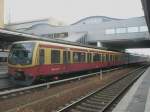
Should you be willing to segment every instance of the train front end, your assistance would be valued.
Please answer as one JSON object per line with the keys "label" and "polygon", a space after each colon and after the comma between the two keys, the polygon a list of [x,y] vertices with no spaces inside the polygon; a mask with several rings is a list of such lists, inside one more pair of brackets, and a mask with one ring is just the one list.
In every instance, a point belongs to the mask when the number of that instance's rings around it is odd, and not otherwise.
{"label": "train front end", "polygon": [[31,85],[34,81],[37,73],[36,62],[36,42],[18,42],[13,44],[12,45],[12,46],[9,53],[8,60],[8,75],[9,75],[11,80],[16,84],[23,85]]}

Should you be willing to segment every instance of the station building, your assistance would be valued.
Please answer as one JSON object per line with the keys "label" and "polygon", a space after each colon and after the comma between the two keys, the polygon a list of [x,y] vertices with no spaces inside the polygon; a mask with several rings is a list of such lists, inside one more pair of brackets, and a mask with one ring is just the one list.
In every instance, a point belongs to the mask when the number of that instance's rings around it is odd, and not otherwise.
{"label": "station building", "polygon": [[[47,19],[40,20],[28,22],[23,23],[11,24],[5,26],[5,29],[11,30],[27,34],[35,35],[40,37],[43,38],[57,39],[80,43],[84,44],[88,44],[97,46],[111,48],[115,49],[121,47],[121,49],[132,48],[141,47],[139,48],[146,47],[143,45],[147,45],[147,39],[149,42],[150,38],[148,30],[144,16],[142,17],[138,17],[126,19],[121,19],[113,18],[102,16],[92,16],[90,17],[84,18],[77,22],[70,25],[65,25],[63,26],[50,24]],[[121,43],[122,46],[118,47]],[[132,44],[135,43],[134,45]]]}

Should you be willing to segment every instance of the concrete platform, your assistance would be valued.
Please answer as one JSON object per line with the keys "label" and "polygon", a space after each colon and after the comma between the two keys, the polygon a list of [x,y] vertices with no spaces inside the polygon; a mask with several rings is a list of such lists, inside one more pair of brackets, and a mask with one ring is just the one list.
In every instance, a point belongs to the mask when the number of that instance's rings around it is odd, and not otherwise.
{"label": "concrete platform", "polygon": [[6,77],[8,75],[6,75],[8,72],[8,67],[5,65],[0,65],[0,78]]}
{"label": "concrete platform", "polygon": [[0,79],[3,78],[7,78],[8,77],[7,72],[0,72]]}
{"label": "concrete platform", "polygon": [[146,71],[140,78],[140,80],[139,78],[135,84],[134,82],[134,84],[128,92],[119,103],[113,111],[114,112],[150,112],[150,66]]}
{"label": "concrete platform", "polygon": [[8,74],[8,70],[3,70],[1,71],[0,72],[0,79],[3,78],[4,78],[8,77],[7,72]]}

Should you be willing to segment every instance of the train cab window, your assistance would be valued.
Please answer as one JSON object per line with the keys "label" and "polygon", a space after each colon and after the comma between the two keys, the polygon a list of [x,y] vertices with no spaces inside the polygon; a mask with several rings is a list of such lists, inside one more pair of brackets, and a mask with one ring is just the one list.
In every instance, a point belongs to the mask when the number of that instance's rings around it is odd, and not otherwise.
{"label": "train cab window", "polygon": [[70,63],[70,51],[63,51],[63,63],[65,64]]}
{"label": "train cab window", "polygon": [[44,64],[45,60],[45,56],[44,53],[45,55],[45,50],[44,49],[40,49],[39,52],[39,64]]}
{"label": "train cab window", "polygon": [[87,62],[92,62],[92,57],[91,53],[88,53],[87,56]]}
{"label": "train cab window", "polygon": [[51,63],[54,64],[60,64],[60,50],[51,50]]}

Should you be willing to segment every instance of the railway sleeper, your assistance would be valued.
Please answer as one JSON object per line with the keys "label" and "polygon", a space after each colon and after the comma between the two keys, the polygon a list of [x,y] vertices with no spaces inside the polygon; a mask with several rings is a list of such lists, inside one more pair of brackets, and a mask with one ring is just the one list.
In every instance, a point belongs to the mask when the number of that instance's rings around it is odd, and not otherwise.
{"label": "railway sleeper", "polygon": [[111,88],[104,89],[107,90],[111,90],[116,89],[120,89],[120,87],[125,85],[125,83],[119,84],[116,83],[115,85],[110,87]]}
{"label": "railway sleeper", "polygon": [[108,95],[108,96],[103,97],[105,96],[94,96],[92,97],[100,100],[103,99],[110,100],[115,96],[112,96],[112,97]]}
{"label": "railway sleeper", "polygon": [[90,104],[100,105],[104,105],[109,102],[106,101],[97,102],[99,101],[97,101],[87,100],[86,102]]}
{"label": "railway sleeper", "polygon": [[89,99],[98,100],[109,100],[113,98],[113,96],[111,97],[104,96],[106,97],[100,96],[94,96]]}
{"label": "railway sleeper", "polygon": [[101,97],[114,97],[115,94],[111,93],[107,94],[98,94],[94,96]]}
{"label": "railway sleeper", "polygon": [[[110,94],[115,93],[111,90],[112,91],[106,90],[102,91],[101,91],[98,93],[96,94],[105,94],[103,95],[107,94]],[[117,91],[118,91],[118,90],[117,89]]]}
{"label": "railway sleeper", "polygon": [[100,102],[104,102],[102,101],[106,102],[109,102],[112,98],[111,99],[103,98],[98,98],[100,99],[96,98],[92,97],[91,99],[90,97],[90,100]]}
{"label": "railway sleeper", "polygon": [[74,108],[82,112],[98,112],[100,110],[98,109],[89,108],[81,106],[77,106]]}
{"label": "railway sleeper", "polygon": [[115,93],[107,93],[105,94],[98,94],[95,96],[104,97],[113,97],[117,94]]}
{"label": "railway sleeper", "polygon": [[[114,94],[119,93],[117,92],[123,89],[124,88],[117,88],[119,89],[107,90],[102,91],[102,94]],[[124,86],[123,85],[123,87],[124,87]]]}
{"label": "railway sleeper", "polygon": [[71,109],[71,110],[68,111],[71,112],[82,112],[75,109]]}
{"label": "railway sleeper", "polygon": [[106,105],[96,104],[98,105],[87,103],[83,102],[85,103],[83,103],[80,105],[88,108],[101,109]]}

